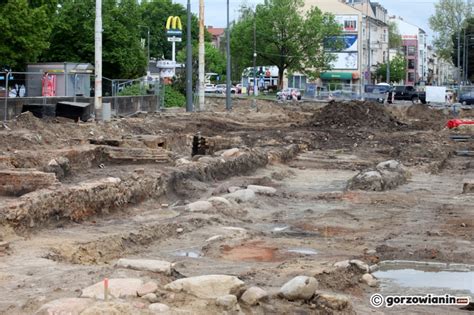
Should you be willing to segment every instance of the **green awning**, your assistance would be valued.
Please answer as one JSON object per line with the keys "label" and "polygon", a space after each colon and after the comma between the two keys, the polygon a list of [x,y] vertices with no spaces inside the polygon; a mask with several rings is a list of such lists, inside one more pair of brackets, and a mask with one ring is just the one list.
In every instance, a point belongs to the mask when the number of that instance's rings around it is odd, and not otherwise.
{"label": "green awning", "polygon": [[320,78],[324,80],[338,79],[343,80],[351,80],[353,76],[351,72],[323,72],[325,73],[321,73]]}

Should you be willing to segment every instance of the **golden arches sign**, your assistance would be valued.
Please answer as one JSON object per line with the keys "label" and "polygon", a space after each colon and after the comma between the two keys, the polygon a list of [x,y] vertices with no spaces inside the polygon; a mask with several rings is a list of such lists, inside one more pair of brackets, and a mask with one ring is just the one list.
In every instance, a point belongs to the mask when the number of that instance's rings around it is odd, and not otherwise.
{"label": "golden arches sign", "polygon": [[182,31],[182,23],[180,17],[176,16],[169,16],[166,23],[166,30],[178,30]]}

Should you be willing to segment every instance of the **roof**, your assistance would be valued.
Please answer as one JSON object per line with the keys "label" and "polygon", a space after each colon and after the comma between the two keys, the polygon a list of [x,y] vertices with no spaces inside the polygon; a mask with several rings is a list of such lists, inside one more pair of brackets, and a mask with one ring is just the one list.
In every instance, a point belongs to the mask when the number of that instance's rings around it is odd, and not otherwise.
{"label": "roof", "polygon": [[211,26],[207,26],[209,27],[207,29],[209,33],[213,36],[220,36],[224,34],[225,30],[225,28],[215,28]]}

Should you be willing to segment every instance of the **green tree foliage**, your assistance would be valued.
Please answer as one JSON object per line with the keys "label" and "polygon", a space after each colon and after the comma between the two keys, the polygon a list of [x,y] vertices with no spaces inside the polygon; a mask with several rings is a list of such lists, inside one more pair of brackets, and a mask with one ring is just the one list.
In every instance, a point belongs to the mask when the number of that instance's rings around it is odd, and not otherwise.
{"label": "green tree foliage", "polygon": [[440,1],[434,5],[436,10],[434,15],[429,18],[429,23],[432,30],[438,33],[438,34],[434,41],[435,46],[439,55],[446,59],[450,59],[453,52],[457,46],[457,39],[455,45],[452,39],[453,36],[457,36],[464,26],[467,18],[471,16],[473,12],[473,7],[467,2],[463,0],[438,0]]}
{"label": "green tree foliage", "polygon": [[329,63],[334,57],[325,51],[323,44],[325,38],[339,35],[341,31],[332,14],[323,13],[316,7],[309,10],[306,14],[302,14],[304,0],[269,0],[262,4],[256,6],[254,15],[246,8],[241,9],[241,19],[232,27],[231,36],[232,57],[235,64],[240,65],[241,69],[234,66],[234,70],[242,72],[243,68],[251,66],[253,58],[253,28],[255,23],[256,31],[257,64],[274,65],[279,68],[279,83],[282,84],[285,70],[302,72],[311,77],[316,77],[321,71],[329,68]]}
{"label": "green tree foliage", "polygon": [[31,6],[27,0],[9,0],[0,2],[0,63],[9,66],[15,70],[23,70],[27,63],[36,62],[41,53],[49,47],[49,38],[51,30],[51,25],[49,13],[51,12],[51,8],[48,3],[43,4],[44,1],[36,1],[36,6]]}
{"label": "green tree foliage", "polygon": [[388,23],[389,29],[389,47],[392,49],[397,49],[397,51],[401,47],[403,42],[397,26],[396,22],[392,21]]}
{"label": "green tree foliage", "polygon": [[165,97],[164,99],[166,108],[173,107],[182,107],[186,104],[186,99],[184,95],[173,87],[169,85],[165,85],[164,89],[165,93]]}
{"label": "green tree foliage", "polygon": [[[146,54],[140,43],[140,30],[138,26],[141,21],[140,9],[138,3],[134,0],[103,0],[103,70],[104,76],[114,78],[132,78],[144,74],[146,63]],[[94,63],[94,38],[95,0],[87,0],[78,1],[70,0],[65,0],[60,9],[52,32],[50,49],[43,56],[43,61],[58,61],[87,62]]]}
{"label": "green tree foliage", "polygon": [[[392,82],[399,82],[404,79],[406,78],[406,73],[407,67],[406,60],[404,56],[400,54],[398,54],[390,63],[390,78]],[[387,64],[385,63],[379,65],[377,71],[377,76],[382,79],[383,82],[386,82],[386,78]]]}

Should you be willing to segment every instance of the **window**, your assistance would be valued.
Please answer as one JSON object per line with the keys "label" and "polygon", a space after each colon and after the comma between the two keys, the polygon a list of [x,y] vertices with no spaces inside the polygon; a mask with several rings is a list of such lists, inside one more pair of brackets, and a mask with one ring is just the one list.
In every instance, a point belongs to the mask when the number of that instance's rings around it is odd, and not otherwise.
{"label": "window", "polygon": [[408,75],[408,81],[410,82],[414,82],[415,80],[415,73],[413,72],[409,72]]}
{"label": "window", "polygon": [[408,69],[412,69],[411,70],[415,69],[415,60],[411,59],[412,60],[408,60]]}
{"label": "window", "polygon": [[288,77],[288,87],[291,88],[296,88],[302,90],[304,90],[306,87],[306,76],[297,75],[293,75]]}
{"label": "window", "polygon": [[408,46],[408,55],[410,56],[414,56],[416,52],[416,47],[414,46]]}

